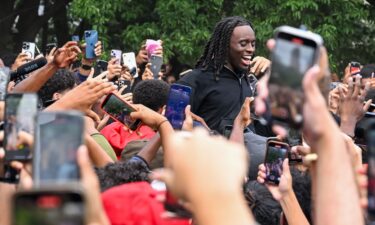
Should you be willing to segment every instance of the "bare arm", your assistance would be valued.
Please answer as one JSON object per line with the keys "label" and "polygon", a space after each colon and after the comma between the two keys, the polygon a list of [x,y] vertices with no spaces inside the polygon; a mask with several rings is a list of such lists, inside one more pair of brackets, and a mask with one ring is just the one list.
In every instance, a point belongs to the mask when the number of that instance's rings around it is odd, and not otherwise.
{"label": "bare arm", "polygon": [[253,100],[253,98],[251,98],[247,97],[244,102],[242,106],[241,110],[235,119],[230,137],[230,140],[241,144],[244,144],[244,129],[251,123],[250,112],[250,105]]}
{"label": "bare arm", "polygon": [[0,209],[2,216],[0,216],[0,224],[9,225],[11,224],[11,198],[13,194],[14,194],[16,190],[15,185],[12,184],[0,183]]}
{"label": "bare arm", "polygon": [[52,60],[45,66],[31,74],[29,77],[22,81],[16,86],[14,87],[13,92],[37,92],[48,80],[57,70],[59,68],[63,68],[71,64],[72,62],[77,56],[81,52],[78,47],[76,42],[67,42],[63,47],[58,49],[55,54]]}
{"label": "bare arm", "polygon": [[147,145],[143,147],[139,153],[137,155],[141,157],[149,164],[151,163],[151,162],[155,157],[161,145],[161,139],[158,133],[147,143]]}
{"label": "bare arm", "polygon": [[85,137],[86,139],[86,144],[90,158],[95,166],[99,167],[103,167],[109,163],[113,163],[114,162],[110,157],[101,147],[91,136],[87,134]]}
{"label": "bare arm", "polygon": [[308,225],[310,224],[306,218],[300,206],[293,190],[290,190],[280,201],[280,203],[285,216],[288,222],[288,225]]}
{"label": "bare arm", "polygon": [[32,73],[25,79],[16,85],[12,91],[17,93],[18,92],[35,92],[39,91],[42,86],[49,80],[58,69],[58,68],[54,63],[50,62],[43,67],[37,70]]}

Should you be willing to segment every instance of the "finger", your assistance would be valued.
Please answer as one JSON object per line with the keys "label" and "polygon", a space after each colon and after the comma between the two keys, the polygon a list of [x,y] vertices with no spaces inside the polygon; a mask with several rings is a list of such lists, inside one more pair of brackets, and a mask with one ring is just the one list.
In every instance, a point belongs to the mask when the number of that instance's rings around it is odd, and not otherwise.
{"label": "finger", "polygon": [[318,74],[319,76],[320,68],[316,65],[315,65],[307,71],[305,76],[303,80],[303,87],[307,101],[312,102],[314,102],[317,97],[317,96],[321,95],[320,92],[319,88],[317,84]]}
{"label": "finger", "polygon": [[0,160],[4,158],[5,156],[5,152],[3,148],[0,148]]}
{"label": "finger", "polygon": [[290,176],[291,176],[289,166],[289,160],[287,157],[283,162],[283,175]]}
{"label": "finger", "polygon": [[269,76],[263,76],[259,81],[257,87],[258,96],[255,99],[255,110],[258,116],[259,115],[263,115],[266,111],[266,100],[268,97],[268,89],[267,85],[268,85]]}
{"label": "finger", "polygon": [[263,184],[265,183],[265,180],[262,178],[258,176],[257,179],[258,183]]}
{"label": "finger", "polygon": [[105,71],[103,72],[93,79],[100,81],[104,79],[108,74],[110,72],[107,71]]}
{"label": "finger", "polygon": [[293,146],[292,149],[292,151],[297,153],[298,154],[302,156],[304,156],[311,153],[311,151],[309,147],[301,146]]}
{"label": "finger", "polygon": [[358,74],[355,78],[355,84],[353,93],[353,97],[358,97],[359,93],[360,95],[361,85],[361,78]]}
{"label": "finger", "polygon": [[18,161],[12,161],[10,164],[10,166],[14,169],[19,171],[24,167],[23,163],[22,163]]}
{"label": "finger", "polygon": [[266,42],[268,43],[266,44],[268,49],[272,51],[274,48],[276,44],[276,43],[275,39],[270,39]]}
{"label": "finger", "polygon": [[261,60],[256,60],[255,64],[251,67],[251,72],[258,74],[256,73],[259,72],[259,65],[261,64]]}
{"label": "finger", "polygon": [[95,72],[94,68],[91,68],[90,72],[87,79],[90,79],[88,80],[93,79],[94,73]]}
{"label": "finger", "polygon": [[265,172],[259,171],[258,172],[258,177],[263,178],[261,179],[266,179],[267,176]]}
{"label": "finger", "polygon": [[339,86],[338,88],[339,92],[339,98],[342,102],[344,100],[345,96],[344,92],[342,87]]}
{"label": "finger", "polygon": [[[121,94],[122,92],[123,94],[123,92],[127,87],[127,85],[125,85],[118,90],[118,94],[122,95]],[[125,97],[127,95],[125,94],[121,96]]]}
{"label": "finger", "polygon": [[80,146],[77,152],[77,161],[80,169],[80,173],[82,178],[86,178],[91,175],[94,174],[91,163],[89,158],[88,151],[86,146],[82,145],[83,146]]}
{"label": "finger", "polygon": [[95,44],[95,48],[101,47],[101,41],[99,41]]}
{"label": "finger", "polygon": [[287,130],[283,127],[279,125],[273,125],[272,127],[272,131],[279,137],[277,138],[281,138],[281,140],[285,139],[287,136]]}
{"label": "finger", "polygon": [[86,113],[87,116],[93,119],[93,121],[98,122],[96,123],[100,123],[100,117],[92,110],[88,110]]}
{"label": "finger", "polygon": [[150,68],[151,70],[151,63],[147,63],[146,66],[146,71],[148,69],[149,72],[151,72]]}
{"label": "finger", "polygon": [[77,46],[77,42],[75,41],[68,41],[67,43],[63,45],[63,48],[68,48],[73,46]]}
{"label": "finger", "polygon": [[370,89],[371,85],[370,86],[370,82],[366,82],[365,87],[362,89],[360,94],[362,99],[364,100],[366,98],[367,94]]}
{"label": "finger", "polygon": [[369,99],[365,104],[363,108],[364,112],[367,112],[370,107],[372,103],[372,99]]}
{"label": "finger", "polygon": [[263,172],[267,171],[266,170],[265,166],[263,165],[265,164],[260,164],[258,167],[259,170]]}
{"label": "finger", "polygon": [[78,46],[73,46],[68,49],[71,51],[77,53],[82,53],[81,50]]}
{"label": "finger", "polygon": [[264,73],[265,73],[269,67],[270,65],[270,61],[266,60],[265,59],[264,65],[263,63],[262,70],[259,72]]}
{"label": "finger", "polygon": [[353,77],[350,77],[348,80],[348,95],[351,96],[352,96],[354,89],[354,84]]}
{"label": "finger", "polygon": [[168,186],[172,186],[173,178],[173,174],[171,170],[166,168],[162,168],[164,169],[159,169],[152,171],[154,172],[150,174],[150,178],[153,180],[157,180],[162,181]]}

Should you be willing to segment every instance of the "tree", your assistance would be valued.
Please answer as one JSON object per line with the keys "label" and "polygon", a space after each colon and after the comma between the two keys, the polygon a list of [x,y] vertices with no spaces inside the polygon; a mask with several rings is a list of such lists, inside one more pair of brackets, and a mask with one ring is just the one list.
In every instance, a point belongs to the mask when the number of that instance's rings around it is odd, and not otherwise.
{"label": "tree", "polygon": [[[12,52],[16,53],[20,51],[21,47],[23,41],[35,41],[36,37],[44,27],[43,33],[44,31],[47,39],[49,30],[48,23],[52,17],[55,23],[56,29],[58,29],[57,36],[57,40],[61,46],[67,39],[69,37],[68,20],[66,16],[68,3],[72,0],[61,0],[57,1],[47,0],[2,0],[0,10],[0,29],[2,32],[0,39],[1,52]],[[45,9],[42,15],[38,15],[38,12],[40,5],[44,5]],[[46,43],[43,44],[44,47]]]}
{"label": "tree", "polygon": [[167,0],[129,0],[125,2],[120,0],[107,1],[87,0],[74,0],[71,8],[74,15],[84,18],[99,31],[100,35],[111,48],[118,48],[135,51],[139,48],[141,42],[148,38],[163,39],[166,52],[168,57],[177,57],[180,62],[193,64],[200,54],[216,22],[224,16],[239,15],[251,20],[255,27],[257,38],[257,54],[265,56],[269,54],[265,47],[265,41],[273,36],[273,31],[276,27],[286,24],[298,27],[302,24],[306,25],[309,29],[322,35],[329,53],[333,71],[341,71],[346,64],[353,60],[368,63],[375,60],[375,45],[374,12],[375,8],[374,1],[370,0],[367,5],[359,0],[348,0],[344,2],[340,0],[287,0],[194,0],[177,0],[173,1]]}

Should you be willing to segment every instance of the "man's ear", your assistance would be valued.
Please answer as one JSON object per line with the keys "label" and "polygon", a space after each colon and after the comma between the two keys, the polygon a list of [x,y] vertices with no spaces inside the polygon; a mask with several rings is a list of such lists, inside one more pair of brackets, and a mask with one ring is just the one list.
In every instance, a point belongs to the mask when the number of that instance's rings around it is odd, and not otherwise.
{"label": "man's ear", "polygon": [[63,96],[59,93],[55,92],[52,97],[52,100],[58,100]]}

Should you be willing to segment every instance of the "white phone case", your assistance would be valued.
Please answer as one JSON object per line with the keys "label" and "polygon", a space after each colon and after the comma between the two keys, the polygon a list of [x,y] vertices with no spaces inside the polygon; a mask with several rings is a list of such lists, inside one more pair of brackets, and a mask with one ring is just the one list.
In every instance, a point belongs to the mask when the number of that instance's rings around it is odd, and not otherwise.
{"label": "white phone case", "polygon": [[[123,65],[127,66],[131,72],[134,78],[137,78],[138,76],[137,66],[136,61],[135,53],[134,52],[130,52],[128,53],[124,53],[122,54],[123,60]],[[132,72],[133,70],[133,74]]]}

